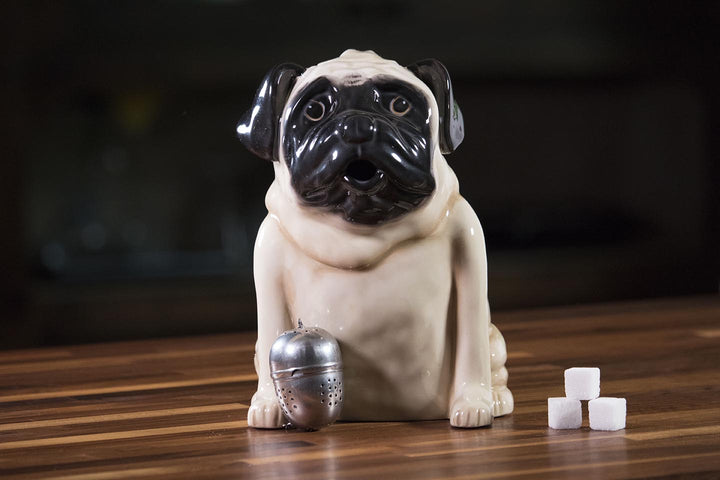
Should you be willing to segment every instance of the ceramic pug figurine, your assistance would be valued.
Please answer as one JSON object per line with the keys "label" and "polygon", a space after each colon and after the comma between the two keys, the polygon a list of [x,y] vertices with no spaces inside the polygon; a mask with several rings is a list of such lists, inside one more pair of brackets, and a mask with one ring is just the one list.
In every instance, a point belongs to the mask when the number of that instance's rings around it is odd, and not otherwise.
{"label": "ceramic pug figurine", "polygon": [[268,361],[270,347],[279,334],[294,327],[297,320],[328,330],[341,344],[345,377],[343,421],[449,419],[454,427],[480,427],[513,410],[513,397],[507,387],[506,350],[503,335],[491,324],[487,295],[486,254],[482,228],[471,206],[459,195],[457,179],[443,156],[455,150],[464,137],[462,115],[454,99],[449,74],[440,61],[426,60],[404,67],[368,51],[347,50],[339,57],[306,69],[293,64],[280,64],[267,73],[252,105],[237,127],[238,136],[250,151],[273,162],[276,177],[265,198],[269,213],[258,232],[253,260],[258,309],[258,334],[255,361],[259,382],[248,413],[248,425],[260,428],[278,428],[284,421],[273,387]]}

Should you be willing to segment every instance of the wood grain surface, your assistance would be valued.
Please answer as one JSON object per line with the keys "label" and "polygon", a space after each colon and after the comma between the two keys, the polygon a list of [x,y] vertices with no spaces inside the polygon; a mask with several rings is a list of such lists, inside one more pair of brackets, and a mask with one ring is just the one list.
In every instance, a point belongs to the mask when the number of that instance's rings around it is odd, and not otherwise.
{"label": "wood grain surface", "polygon": [[[452,429],[447,421],[382,423],[340,423],[317,432],[248,429],[245,414],[256,382],[252,364],[254,334],[241,334],[0,352],[0,479],[74,480],[141,478],[153,479],[216,479],[259,478],[307,479],[336,478],[470,479],[479,478],[720,478],[720,297],[713,296],[521,311],[495,314],[493,318],[508,342],[510,383],[517,402],[514,414],[496,420],[491,428],[468,430]],[[602,395],[628,398],[627,429],[615,432],[590,431],[587,427],[587,409],[583,429],[558,431],[547,428],[546,397],[563,395],[563,369],[573,366],[599,366],[602,373]]]}

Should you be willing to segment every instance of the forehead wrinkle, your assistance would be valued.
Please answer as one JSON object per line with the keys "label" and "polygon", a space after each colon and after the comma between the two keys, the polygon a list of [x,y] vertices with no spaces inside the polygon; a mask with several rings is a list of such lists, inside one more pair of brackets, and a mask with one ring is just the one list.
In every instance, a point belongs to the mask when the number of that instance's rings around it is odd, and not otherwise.
{"label": "forehead wrinkle", "polygon": [[327,81],[336,88],[362,86],[369,83],[374,85],[389,84],[395,82],[402,84],[405,87],[417,90],[420,95],[424,96],[429,103],[433,105],[433,109],[436,109],[434,96],[427,85],[408,71],[409,70],[402,68],[407,75],[399,76],[395,76],[387,72],[377,72],[371,76],[367,76],[352,72],[347,75],[342,76],[338,75],[321,75],[314,78],[301,77],[297,82],[291,92],[288,98],[287,105],[294,104],[298,99],[316,86],[318,82]]}
{"label": "forehead wrinkle", "polygon": [[[437,103],[429,87],[409,70],[394,61],[385,59],[372,52],[345,51],[340,57],[322,62],[314,66],[308,67],[303,74],[298,77],[294,86],[288,97],[279,127],[279,132],[282,139],[285,135],[285,126],[293,107],[301,94],[306,93],[306,87],[321,78],[325,78],[337,87],[343,85],[347,78],[361,78],[365,81],[370,81],[379,77],[387,77],[405,82],[418,90],[425,97],[430,113],[431,134],[433,138],[438,138],[439,120],[439,111]],[[280,156],[284,157],[284,142],[280,143]]]}
{"label": "forehead wrinkle", "polygon": [[388,77],[392,79],[403,81],[419,90],[426,98],[433,111],[433,117],[437,118],[438,108],[434,97],[429,87],[409,70],[392,60],[385,59],[372,52],[362,52],[350,50],[343,53],[340,57],[325,61],[307,68],[303,74],[299,76],[293,89],[288,97],[288,105],[296,101],[298,94],[305,91],[305,87],[320,78],[325,78],[337,86],[360,83],[360,81],[371,81],[379,77]]}
{"label": "forehead wrinkle", "polygon": [[405,90],[412,95],[413,93],[418,95],[427,102],[428,99],[424,92],[417,89],[415,85],[405,81],[391,77],[386,74],[381,74],[372,78],[367,78],[357,75],[343,79],[339,81],[325,77],[320,77],[302,87],[295,95],[291,97],[286,106],[290,109],[294,109],[302,101],[306,101],[309,96],[315,96],[314,90],[326,90],[325,83],[328,83],[339,97],[355,97],[359,94],[370,93],[383,93],[389,90],[393,91],[400,87],[401,91]]}

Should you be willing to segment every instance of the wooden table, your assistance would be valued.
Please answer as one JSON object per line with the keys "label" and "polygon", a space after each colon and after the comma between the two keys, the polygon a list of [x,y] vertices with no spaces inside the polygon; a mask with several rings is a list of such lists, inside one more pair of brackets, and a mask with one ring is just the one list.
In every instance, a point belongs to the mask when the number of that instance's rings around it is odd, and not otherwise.
{"label": "wooden table", "polygon": [[[348,478],[538,478],[543,477],[604,478],[673,477],[684,474],[704,478],[720,478],[720,296],[496,313],[493,318],[505,335],[509,350],[510,385],[516,396],[516,411],[508,417],[497,419],[491,429],[455,430],[445,421],[398,423],[340,423],[318,432],[262,431],[246,427],[246,413],[255,378],[252,363],[254,335],[242,334],[0,352],[0,478],[72,480],[131,478],[168,479],[280,478],[293,479]],[[587,429],[556,431],[547,428],[546,397],[563,395],[563,369],[572,366],[601,366],[603,395],[628,398],[628,427],[622,432],[600,432]]]}

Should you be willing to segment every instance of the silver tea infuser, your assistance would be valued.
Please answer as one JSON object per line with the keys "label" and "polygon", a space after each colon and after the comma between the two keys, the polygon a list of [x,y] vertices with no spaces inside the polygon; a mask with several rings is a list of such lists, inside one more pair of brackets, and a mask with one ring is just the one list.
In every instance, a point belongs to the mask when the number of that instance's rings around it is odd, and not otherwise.
{"label": "silver tea infuser", "polygon": [[277,396],[284,414],[294,428],[317,429],[333,423],[339,417],[343,403],[343,378],[341,352],[337,341],[328,331],[317,327],[304,327],[301,321],[298,321],[298,327],[283,333],[273,343],[270,353],[270,369]]}

